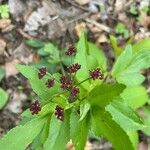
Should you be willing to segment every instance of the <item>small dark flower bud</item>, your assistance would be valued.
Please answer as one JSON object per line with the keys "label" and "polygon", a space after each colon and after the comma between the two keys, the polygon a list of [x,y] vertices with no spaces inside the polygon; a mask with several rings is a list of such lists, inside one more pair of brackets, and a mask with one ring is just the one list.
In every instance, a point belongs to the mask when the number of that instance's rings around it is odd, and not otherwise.
{"label": "small dark flower bud", "polygon": [[40,113],[38,112],[41,111],[41,107],[39,101],[37,100],[33,102],[32,102],[30,106],[30,110],[32,114],[32,115]]}
{"label": "small dark flower bud", "polygon": [[75,55],[76,53],[76,48],[72,45],[70,45],[68,49],[65,53],[65,55],[72,56],[70,55]]}
{"label": "small dark flower bud", "polygon": [[48,79],[46,83],[46,86],[49,88],[53,87],[55,83],[54,80],[55,79]]}
{"label": "small dark flower bud", "polygon": [[46,67],[43,67],[38,70],[38,75],[39,79],[42,79],[46,74]]}
{"label": "small dark flower bud", "polygon": [[93,80],[100,79],[100,80],[104,79],[104,76],[100,69],[101,68],[97,68],[95,69],[91,71],[90,70],[90,75]]}
{"label": "small dark flower bud", "polygon": [[58,119],[62,121],[64,120],[64,109],[61,107],[57,105],[55,109],[55,115],[57,118]]}
{"label": "small dark flower bud", "polygon": [[72,85],[73,81],[71,77],[72,76],[66,75],[68,76],[62,76],[60,79],[61,84],[61,88],[64,90],[68,90]]}
{"label": "small dark flower bud", "polygon": [[69,74],[70,73],[74,73],[78,71],[81,67],[81,65],[77,63],[76,64],[72,64],[68,69]]}
{"label": "small dark flower bud", "polygon": [[71,89],[70,94],[68,101],[71,103],[75,101],[79,94],[80,93],[79,88],[78,88],[75,87]]}

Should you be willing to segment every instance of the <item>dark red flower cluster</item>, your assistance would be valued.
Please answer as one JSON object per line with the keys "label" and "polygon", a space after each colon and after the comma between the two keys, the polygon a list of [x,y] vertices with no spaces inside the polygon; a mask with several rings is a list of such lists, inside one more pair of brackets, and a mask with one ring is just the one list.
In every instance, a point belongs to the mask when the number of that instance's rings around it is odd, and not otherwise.
{"label": "dark red flower cluster", "polygon": [[58,119],[62,121],[64,120],[64,109],[61,107],[57,105],[55,109],[55,115],[57,118]]}
{"label": "dark red flower cluster", "polygon": [[90,72],[90,76],[93,80],[100,79],[100,80],[104,79],[104,76],[100,69],[101,68],[97,68],[91,71]]}
{"label": "dark red flower cluster", "polygon": [[81,67],[81,65],[77,63],[74,64],[72,64],[68,69],[69,74],[70,73],[74,73],[78,71]]}
{"label": "dark red flower cluster", "polygon": [[76,53],[76,48],[72,45],[70,45],[68,49],[65,53],[65,55],[72,56],[70,55],[75,55]]}
{"label": "dark red flower cluster", "polygon": [[48,79],[46,83],[46,86],[49,88],[53,87],[55,83],[54,79]]}
{"label": "dark red flower cluster", "polygon": [[65,90],[69,90],[72,85],[73,81],[71,77],[72,76],[67,75],[65,76],[61,76],[60,80],[61,86],[62,89]]}
{"label": "dark red flower cluster", "polygon": [[46,74],[46,67],[43,67],[38,70],[38,75],[39,79],[42,79]]}
{"label": "dark red flower cluster", "polygon": [[80,92],[79,88],[74,87],[74,88],[71,89],[69,99],[68,98],[69,103],[70,103],[74,102],[77,98]]}
{"label": "dark red flower cluster", "polygon": [[40,113],[38,112],[41,111],[41,107],[39,101],[37,100],[33,102],[32,102],[30,106],[30,110],[32,114],[32,115]]}
{"label": "dark red flower cluster", "polygon": [[76,97],[77,97],[80,91],[79,92],[79,88],[74,87],[73,89],[72,87],[70,94],[71,92],[71,96],[75,98]]}

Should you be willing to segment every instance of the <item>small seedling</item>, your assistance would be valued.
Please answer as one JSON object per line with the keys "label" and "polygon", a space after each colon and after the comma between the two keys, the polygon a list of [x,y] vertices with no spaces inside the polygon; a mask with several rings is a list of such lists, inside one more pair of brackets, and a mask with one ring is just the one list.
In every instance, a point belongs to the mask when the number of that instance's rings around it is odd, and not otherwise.
{"label": "small seedling", "polygon": [[9,6],[6,4],[2,5],[0,5],[0,17],[3,18],[7,18],[5,19],[9,18]]}

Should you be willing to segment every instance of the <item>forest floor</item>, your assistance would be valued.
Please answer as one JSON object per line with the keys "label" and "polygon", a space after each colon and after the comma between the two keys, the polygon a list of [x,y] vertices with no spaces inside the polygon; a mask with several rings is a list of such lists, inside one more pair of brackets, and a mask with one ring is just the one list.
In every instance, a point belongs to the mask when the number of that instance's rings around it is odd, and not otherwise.
{"label": "forest floor", "polygon": [[[21,119],[20,114],[30,105],[31,101],[34,96],[30,87],[26,79],[16,70],[15,65],[19,63],[24,64],[30,64],[39,62],[41,58],[35,49],[29,47],[24,43],[28,39],[37,39],[45,42],[50,41],[57,44],[61,48],[65,48],[68,44],[76,42],[82,29],[87,31],[89,40],[97,44],[98,47],[101,47],[109,60],[111,68],[114,57],[112,47],[109,41],[109,36],[113,35],[117,38],[119,46],[123,46],[130,38],[136,41],[150,36],[150,0],[24,0],[0,0],[0,4],[8,4],[11,16],[6,19],[0,19],[0,68],[5,69],[5,76],[0,82],[0,87],[4,89],[8,94],[9,98],[7,103],[0,112],[0,136],[2,136],[9,130],[18,124]],[[111,144],[104,140],[100,140],[91,138],[90,139],[86,147],[87,150],[111,150]],[[142,136],[139,150],[147,150],[147,137]],[[147,70],[146,76],[150,77],[150,72]],[[150,83],[147,83],[147,89],[150,84]]]}

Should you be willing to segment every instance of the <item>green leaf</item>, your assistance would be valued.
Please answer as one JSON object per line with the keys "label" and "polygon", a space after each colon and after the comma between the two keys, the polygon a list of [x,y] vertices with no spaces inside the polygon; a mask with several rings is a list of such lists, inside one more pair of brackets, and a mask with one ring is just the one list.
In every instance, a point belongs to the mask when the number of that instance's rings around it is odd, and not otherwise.
{"label": "green leaf", "polygon": [[[81,36],[79,41],[77,45],[77,53],[74,60],[75,63],[79,63],[81,65],[81,69],[76,73],[76,77],[79,83],[87,78],[89,78],[89,70],[90,70],[94,69],[98,67],[102,69],[104,71],[106,71],[106,59],[104,55],[101,50],[100,50],[93,44],[87,41],[87,38],[85,34],[83,33]],[[81,85],[82,86],[87,90],[90,90],[90,81],[88,80]]]}
{"label": "green leaf", "polygon": [[119,84],[103,84],[101,85],[96,87],[91,91],[89,95],[88,100],[91,105],[95,105],[100,107],[103,108],[111,102],[115,97],[119,96],[120,92],[121,94],[122,92],[123,91],[125,87],[123,85]]}
{"label": "green leaf", "polygon": [[8,95],[4,90],[0,88],[0,110],[3,108],[6,103],[8,99]]}
{"label": "green leaf", "polygon": [[99,65],[95,67],[99,67],[102,69],[100,70],[106,71],[107,69],[107,61],[106,57],[102,51],[102,49],[99,49],[96,45],[96,44],[88,42],[89,52],[90,55],[93,56],[94,60],[95,58],[98,64]]}
{"label": "green leaf", "polygon": [[48,61],[53,64],[61,62],[60,61],[60,59],[59,54],[60,56],[58,48],[53,44],[52,43],[48,43],[44,45],[44,51],[50,54],[49,59]]}
{"label": "green leaf", "polygon": [[140,51],[149,50],[150,50],[150,38],[146,38],[146,39],[141,40],[133,45],[133,52],[135,52],[135,53]]}
{"label": "green leaf", "polygon": [[44,150],[60,150],[65,149],[67,142],[69,142],[70,138],[70,110],[67,110],[65,113],[65,117],[63,122],[57,119],[55,115],[52,116],[50,124],[49,134],[47,139],[44,145]]}
{"label": "green leaf", "polygon": [[70,132],[72,141],[74,146],[76,150],[83,150],[85,146],[85,144],[87,140],[89,125],[89,115],[87,114],[85,118],[83,120],[79,121],[80,117],[78,113],[77,112],[73,112],[71,113],[70,122]]}
{"label": "green leaf", "polygon": [[[78,51],[75,57],[75,61],[74,59],[75,62],[80,64],[81,65],[81,69],[76,73],[76,77],[78,81],[79,82],[80,82],[89,77],[89,70],[88,66],[89,62],[88,61],[89,49],[87,41],[87,38],[85,34],[83,33],[82,33],[79,41],[77,45],[77,51]],[[90,85],[89,81],[88,81],[83,84],[82,85],[85,89]]]}
{"label": "green leaf", "polygon": [[80,121],[83,120],[89,111],[90,109],[90,104],[86,102],[80,105]]}
{"label": "green leaf", "polygon": [[44,47],[44,45],[45,43],[38,40],[32,39],[30,40],[26,40],[26,42],[25,43],[29,46],[35,48],[40,48]]}
{"label": "green leaf", "polygon": [[129,11],[132,15],[138,15],[138,9],[136,5],[131,5]]}
{"label": "green leaf", "polygon": [[27,123],[23,126],[19,126],[15,128],[14,128],[7,133],[0,141],[0,149],[7,150],[13,150],[11,149],[18,150],[25,150],[26,148],[34,139],[40,132],[44,124],[45,124],[46,118],[38,118],[36,119],[35,119]]}
{"label": "green leaf", "polygon": [[112,102],[108,105],[107,105],[105,109],[110,113],[114,121],[118,124],[126,131],[131,131],[129,132],[133,131],[132,132],[143,128],[144,126],[142,120],[140,118],[129,106],[118,100],[115,100]]}
{"label": "green leaf", "polygon": [[115,63],[112,70],[112,74],[113,76],[117,76],[119,74],[127,67],[129,62],[131,61],[132,57],[132,49],[131,45],[127,45],[125,49],[118,58]]}
{"label": "green leaf", "polygon": [[144,113],[144,117],[145,115],[144,120],[144,124],[147,126],[143,129],[142,130],[146,135],[150,136],[150,110],[148,106],[146,109],[145,107],[143,111]]}
{"label": "green leaf", "polygon": [[115,38],[112,34],[110,37],[110,41],[115,53],[116,58],[121,54],[122,50],[122,48],[118,46],[116,36]]}
{"label": "green leaf", "polygon": [[105,111],[105,110],[98,107],[93,107],[91,111],[92,124],[94,128],[94,131],[97,136],[103,136],[109,140],[112,144],[115,150],[134,150],[134,148],[131,141],[130,140],[129,136],[126,133],[118,124],[113,121],[109,113]]}
{"label": "green leaf", "polygon": [[122,94],[121,92],[121,96],[124,100],[124,102],[128,104],[131,108],[136,109],[143,106],[149,99],[148,95],[147,94],[146,89],[142,86],[134,86],[132,87],[127,87],[123,92]]}
{"label": "green leaf", "polygon": [[145,69],[149,67],[150,67],[150,51],[145,49],[137,52],[133,54],[131,52],[131,48],[126,48],[124,52],[118,57],[118,59],[115,64],[113,68],[112,73],[113,77],[115,77],[118,82],[124,84],[128,86],[133,86],[141,84],[144,80],[145,78],[140,74],[140,70]]}
{"label": "green leaf", "polygon": [[5,70],[1,68],[0,69],[0,81],[4,78],[5,74]]}
{"label": "green leaf", "polygon": [[129,32],[125,25],[123,23],[119,22],[115,28],[115,32],[118,34],[123,34],[124,36],[124,38],[128,38],[129,36]]}
{"label": "green leaf", "polygon": [[48,78],[55,78],[57,81],[58,77],[58,74],[52,74],[54,75],[48,74],[42,79],[39,79],[38,77],[38,73],[37,69],[34,68],[34,67],[23,65],[17,65],[17,67],[18,71],[19,71],[27,78],[28,78],[29,81],[33,90],[40,98],[41,102],[45,103],[52,99],[54,95],[58,94],[58,93],[62,92],[60,88],[59,82],[55,81],[55,86],[49,89],[50,88],[47,88],[45,84]]}
{"label": "green leaf", "polygon": [[132,143],[135,150],[139,149],[138,148],[139,138],[138,132],[136,131],[134,132],[127,132],[127,134],[129,137]]}
{"label": "green leaf", "polygon": [[48,114],[50,115],[46,117],[48,117],[47,122],[46,121],[43,127],[43,128],[39,134],[34,140],[32,144],[32,148],[33,150],[37,150],[37,149],[41,148],[41,150],[43,150],[43,146],[48,137],[49,129],[50,121],[52,113],[50,114]]}

